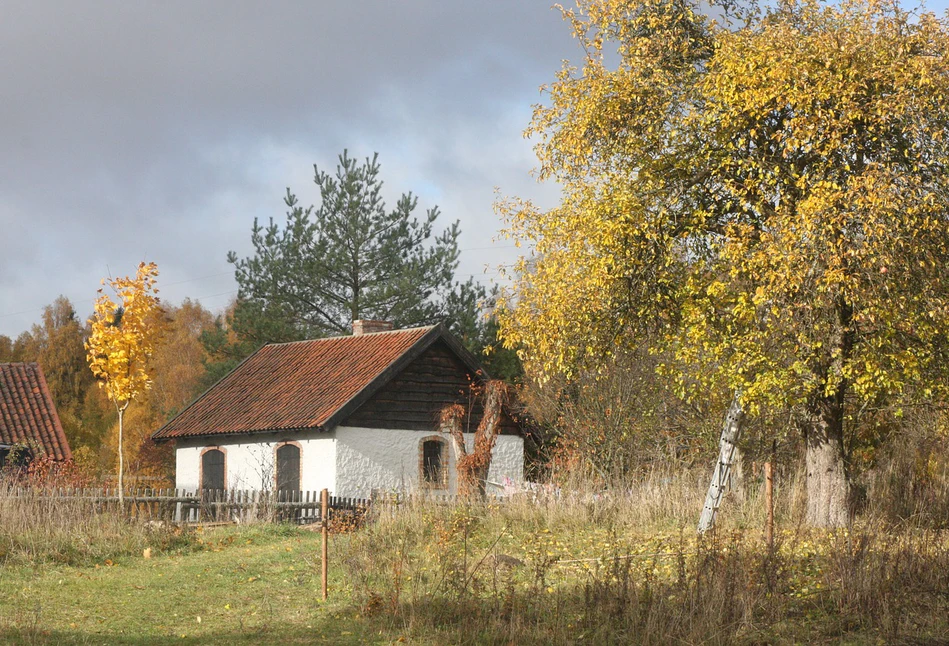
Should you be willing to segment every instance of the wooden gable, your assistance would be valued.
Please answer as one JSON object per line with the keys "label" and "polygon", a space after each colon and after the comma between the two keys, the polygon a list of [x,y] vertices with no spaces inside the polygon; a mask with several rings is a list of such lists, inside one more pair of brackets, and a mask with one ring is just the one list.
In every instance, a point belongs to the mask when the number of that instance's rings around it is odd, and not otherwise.
{"label": "wooden gable", "polygon": [[[474,432],[481,421],[483,410],[481,398],[473,392],[472,386],[482,382],[482,376],[473,373],[444,340],[440,339],[427,348],[342,422],[343,425],[368,428],[436,431],[438,414],[446,405],[458,403],[471,412],[465,432]],[[508,415],[503,414],[501,433],[506,434],[520,434],[520,428]]]}

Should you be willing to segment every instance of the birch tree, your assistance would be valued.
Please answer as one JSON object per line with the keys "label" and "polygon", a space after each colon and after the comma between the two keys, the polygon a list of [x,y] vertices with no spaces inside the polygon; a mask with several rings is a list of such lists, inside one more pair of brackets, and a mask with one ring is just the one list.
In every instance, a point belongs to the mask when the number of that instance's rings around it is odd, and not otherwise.
{"label": "birch tree", "polygon": [[118,416],[118,485],[120,504],[124,501],[124,414],[132,401],[150,387],[149,360],[154,352],[159,319],[161,312],[155,284],[158,274],[157,264],[141,262],[135,277],[103,279],[102,284],[110,287],[117,297],[116,302],[100,287],[95,303],[93,316],[89,321],[91,332],[86,348],[90,368],[116,409]]}

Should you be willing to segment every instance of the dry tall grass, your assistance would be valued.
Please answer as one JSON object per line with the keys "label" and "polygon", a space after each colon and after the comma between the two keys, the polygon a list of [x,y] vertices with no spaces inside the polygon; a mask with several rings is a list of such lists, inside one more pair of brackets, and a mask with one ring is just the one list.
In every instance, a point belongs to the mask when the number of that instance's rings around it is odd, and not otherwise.
{"label": "dry tall grass", "polygon": [[191,540],[186,531],[179,528],[159,523],[151,524],[130,520],[116,509],[102,503],[75,497],[61,498],[48,489],[22,489],[12,496],[12,486],[7,486],[0,482],[0,564],[19,563],[39,564],[48,562],[74,564],[101,562],[121,556],[141,553],[145,548],[150,547],[160,550],[179,549],[187,546]]}
{"label": "dry tall grass", "polygon": [[569,495],[526,496],[504,504],[439,505],[421,501],[374,510],[374,521],[352,537],[345,559],[357,606],[387,627],[425,643],[577,643],[694,644],[834,642],[844,637],[861,640],[949,639],[949,544],[945,535],[935,530],[905,526],[896,532],[875,521],[862,521],[848,532],[817,532],[804,529],[802,488],[793,474],[779,484],[777,506],[778,533],[773,551],[762,540],[765,514],[758,489],[750,490],[740,505],[727,499],[715,533],[697,538],[694,529],[708,474],[654,474],[620,492],[575,491]]}

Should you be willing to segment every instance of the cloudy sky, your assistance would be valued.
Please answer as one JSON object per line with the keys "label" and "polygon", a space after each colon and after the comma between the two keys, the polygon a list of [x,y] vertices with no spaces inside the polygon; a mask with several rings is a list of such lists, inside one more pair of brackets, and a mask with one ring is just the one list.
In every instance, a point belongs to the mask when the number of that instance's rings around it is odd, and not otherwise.
{"label": "cloudy sky", "polygon": [[[161,296],[174,303],[191,296],[217,312],[237,293],[226,252],[249,253],[252,220],[285,217],[281,197],[290,186],[306,205],[315,201],[312,164],[331,170],[342,148],[361,158],[378,151],[389,198],[409,189],[419,195],[419,211],[438,204],[444,225],[459,218],[462,230],[460,278],[474,275],[487,282],[497,276],[491,267],[514,260],[518,250],[495,240],[500,224],[492,210],[495,189],[552,206],[557,188],[537,184],[530,173],[536,164],[531,143],[521,137],[543,84],[552,80],[563,59],[577,60],[580,51],[550,0],[348,0],[269,0],[0,0],[0,333],[14,337],[39,319],[42,308],[63,293],[86,318],[102,276],[131,274],[141,259],[159,263]],[[942,13],[949,0],[930,1],[929,8]]]}
{"label": "cloudy sky", "polygon": [[542,84],[551,81],[563,58],[578,59],[577,45],[549,0],[450,2],[443,0],[277,1],[0,1],[0,333],[14,337],[39,319],[42,308],[62,293],[71,299],[81,317],[87,317],[101,276],[130,274],[142,259],[159,263],[161,296],[174,303],[188,296],[217,311],[233,298],[236,288],[226,252],[249,253],[252,220],[285,217],[281,196],[289,186],[308,204],[316,200],[312,164],[331,169],[343,147],[360,158],[378,151],[389,197],[410,189],[419,196],[419,210],[438,204],[444,225],[461,220],[461,277],[473,274],[489,282],[495,275],[490,266],[513,260],[518,252],[505,242],[494,242],[500,224],[492,210],[495,190],[553,204],[557,190],[534,182],[532,143],[521,137]]}

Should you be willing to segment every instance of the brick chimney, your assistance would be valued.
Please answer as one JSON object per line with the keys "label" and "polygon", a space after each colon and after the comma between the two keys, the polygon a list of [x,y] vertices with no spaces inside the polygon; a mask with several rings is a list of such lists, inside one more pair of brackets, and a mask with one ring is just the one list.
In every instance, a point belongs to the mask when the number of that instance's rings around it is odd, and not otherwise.
{"label": "brick chimney", "polygon": [[375,333],[389,331],[393,329],[393,322],[370,320],[353,320],[353,335],[358,336]]}

